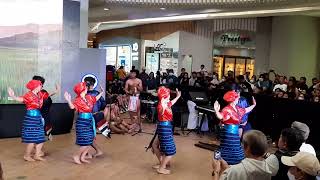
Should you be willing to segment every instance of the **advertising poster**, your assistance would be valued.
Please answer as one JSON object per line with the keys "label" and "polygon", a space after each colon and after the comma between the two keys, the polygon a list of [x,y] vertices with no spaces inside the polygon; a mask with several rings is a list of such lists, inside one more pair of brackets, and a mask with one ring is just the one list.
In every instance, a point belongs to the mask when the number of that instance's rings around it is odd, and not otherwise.
{"label": "advertising poster", "polygon": [[118,46],[118,67],[120,66],[124,66],[125,71],[129,72],[131,69],[131,47],[129,45],[126,45],[122,46]]}
{"label": "advertising poster", "polygon": [[116,66],[117,56],[117,47],[115,46],[111,46],[113,47],[106,47],[106,65],[109,65]]}
{"label": "advertising poster", "polygon": [[159,54],[157,53],[146,53],[146,69],[147,73],[153,72],[156,73],[159,69]]}

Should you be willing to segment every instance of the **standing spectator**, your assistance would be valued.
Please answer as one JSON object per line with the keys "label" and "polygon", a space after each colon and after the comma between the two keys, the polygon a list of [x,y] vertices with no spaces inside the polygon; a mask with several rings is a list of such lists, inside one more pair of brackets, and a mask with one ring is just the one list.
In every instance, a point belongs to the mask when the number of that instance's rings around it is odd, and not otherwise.
{"label": "standing spectator", "polygon": [[297,87],[301,92],[303,90],[307,92],[309,88],[308,87],[306,83],[306,79],[307,81],[306,77],[300,77],[300,80],[298,84],[297,83]]}
{"label": "standing spectator", "polygon": [[287,90],[287,84],[285,84],[285,77],[284,76],[280,76],[279,79],[279,83],[274,86],[273,91],[274,91],[279,88],[280,90],[281,88],[281,90],[286,92]]}
{"label": "standing spectator", "polygon": [[186,72],[185,68],[181,68],[181,72],[178,78],[179,81],[179,83],[184,76],[185,71]]}
{"label": "standing spectator", "polygon": [[207,72],[207,71],[204,65],[202,64],[200,67],[199,71],[197,71],[203,74],[206,72]]}
{"label": "standing spectator", "polygon": [[305,152],[298,152],[295,156],[289,157],[291,156],[283,156],[281,159],[282,164],[286,165],[289,170],[289,172],[293,175],[296,180],[315,180],[316,176],[320,176],[320,167],[319,160],[313,155],[309,153]]}
{"label": "standing spectator", "polygon": [[288,93],[288,97],[291,99],[296,99],[298,95],[298,88],[297,90],[296,85],[295,78],[290,78],[288,82],[287,93]]}
{"label": "standing spectator", "polygon": [[239,75],[237,78],[238,83],[240,87],[240,92],[252,93],[253,91],[250,84],[246,81],[244,76],[243,75]]}
{"label": "standing spectator", "polygon": [[201,72],[197,72],[197,78],[195,82],[195,85],[193,86],[198,87],[203,87],[204,83],[204,81],[203,74]]}
{"label": "standing spectator", "polygon": [[152,72],[150,72],[147,80],[147,90],[155,90],[157,87],[157,82],[155,76],[154,78],[154,73]]}
{"label": "standing spectator", "polygon": [[229,166],[223,159],[219,160],[213,159],[212,168],[213,166],[212,179],[215,180],[219,180],[217,179],[224,180],[270,180],[272,176],[274,176],[277,172],[279,167],[279,163],[276,157],[273,155],[266,154],[268,149],[268,145],[266,136],[260,131],[255,130],[251,130],[244,134],[243,141],[242,141],[245,154],[245,159],[241,161],[241,163],[234,165]]}
{"label": "standing spectator", "polygon": [[[291,128],[287,128],[282,130],[278,143],[278,148],[279,148],[275,153],[276,157],[277,157],[279,162],[281,161],[281,157],[284,156],[294,156],[298,151],[299,153],[299,149],[304,141],[304,139],[302,135],[298,130]],[[271,179],[278,180],[284,180],[288,179],[288,177],[287,173],[289,168],[286,166],[280,163],[279,166],[279,170],[276,176]]]}
{"label": "standing spectator", "polygon": [[167,83],[170,89],[174,90],[176,87],[177,89],[177,87],[179,83],[178,79],[174,74],[174,73],[173,69],[170,69],[169,72],[169,74],[167,78]]}
{"label": "standing spectator", "polygon": [[162,77],[161,82],[162,85],[167,85],[167,80],[168,74],[165,72],[164,71]]}
{"label": "standing spectator", "polygon": [[161,74],[159,70],[156,72],[156,81],[157,87],[159,87],[161,83],[162,80],[161,77],[162,79]]}
{"label": "standing spectator", "polygon": [[212,80],[210,83],[214,85],[219,85],[220,81],[219,83],[218,74],[217,73],[213,73]]}
{"label": "standing spectator", "polygon": [[124,69],[124,66],[120,66],[118,70],[117,69],[116,73],[119,79],[124,80],[125,79],[127,75]]}
{"label": "standing spectator", "polygon": [[196,72],[192,72],[192,75],[190,79],[189,80],[189,86],[193,86],[191,87],[195,86],[195,82],[197,79],[197,73]]}
{"label": "standing spectator", "polygon": [[183,75],[183,76],[180,81],[180,86],[183,87],[188,87],[189,85],[189,79],[188,74],[186,71]]}
{"label": "standing spectator", "polygon": [[146,68],[142,68],[142,72],[139,74],[138,78],[142,81],[143,91],[146,91],[147,85],[147,81],[149,77],[147,73],[146,72]]}
{"label": "standing spectator", "polygon": [[318,83],[318,79],[317,78],[313,78],[312,80],[312,84],[309,88],[308,90],[308,94],[311,96],[313,91],[314,91],[315,88]]}

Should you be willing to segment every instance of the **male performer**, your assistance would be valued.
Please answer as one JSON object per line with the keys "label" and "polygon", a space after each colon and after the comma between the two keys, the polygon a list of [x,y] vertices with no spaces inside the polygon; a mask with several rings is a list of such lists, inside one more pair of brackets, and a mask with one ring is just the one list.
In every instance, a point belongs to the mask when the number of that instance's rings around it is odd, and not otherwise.
{"label": "male performer", "polygon": [[[141,127],[140,108],[140,103],[139,96],[141,91],[143,90],[142,81],[136,77],[137,75],[135,70],[131,70],[130,72],[130,76],[125,85],[125,91],[128,96],[130,96],[129,103],[129,112],[130,118],[132,122],[135,122],[135,127],[139,126],[139,131],[141,131]],[[134,116],[136,116],[136,121],[134,121]]]}

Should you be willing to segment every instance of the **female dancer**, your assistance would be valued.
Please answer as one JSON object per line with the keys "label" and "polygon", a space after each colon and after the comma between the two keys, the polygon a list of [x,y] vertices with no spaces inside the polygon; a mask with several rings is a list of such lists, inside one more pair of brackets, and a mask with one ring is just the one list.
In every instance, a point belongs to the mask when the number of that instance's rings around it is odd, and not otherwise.
{"label": "female dancer", "polygon": [[67,92],[65,92],[64,96],[69,105],[70,109],[75,109],[79,114],[76,123],[76,144],[80,146],[79,150],[73,157],[74,162],[77,164],[82,164],[82,162],[86,163],[90,163],[90,161],[86,160],[86,155],[87,155],[91,145],[92,145],[96,134],[95,133],[96,128],[94,119],[92,114],[92,110],[94,105],[96,101],[100,99],[103,93],[103,90],[100,86],[100,93],[95,97],[86,94],[88,89],[85,82],[82,82],[75,85],[74,90],[77,96],[72,103],[71,99],[71,95]]}
{"label": "female dancer", "polygon": [[[43,93],[43,105],[40,110],[40,111],[45,123],[45,135],[46,135],[48,140],[52,140],[52,133],[51,135],[52,127],[52,122],[51,122],[49,114],[52,103],[52,101],[51,96],[52,96],[59,93],[60,89],[60,87],[57,83],[55,91],[49,94],[43,87],[39,93]],[[45,81],[44,77],[38,76],[37,75],[32,77],[33,80],[38,80],[42,83],[42,87],[44,85]]]}
{"label": "female dancer", "polygon": [[[15,96],[14,92],[9,86],[8,91],[9,96],[14,100],[25,104],[27,109],[26,115],[22,125],[22,142],[27,144],[26,150],[24,156],[24,160],[31,162],[37,160],[42,161],[46,160],[40,156],[43,156],[42,150],[45,140],[44,123],[41,116],[40,109],[43,103],[43,94],[39,93],[42,88],[42,83],[37,80],[31,80],[26,84],[26,88],[30,90],[24,96],[20,97]],[[35,153],[33,158],[32,153],[35,147]]]}
{"label": "female dancer", "polygon": [[244,154],[243,150],[241,146],[239,132],[239,125],[243,116],[247,113],[251,112],[256,105],[256,101],[253,97],[253,105],[246,108],[241,108],[237,106],[240,96],[237,92],[233,91],[228,91],[223,97],[224,100],[229,103],[225,108],[224,107],[220,113],[220,104],[216,101],[214,105],[215,112],[218,119],[222,120],[222,129],[220,138],[221,140],[219,151],[221,152],[221,157],[230,165],[239,164],[244,158]]}
{"label": "female dancer", "polygon": [[[159,103],[157,108],[158,110],[158,117],[159,123],[158,121],[157,128],[158,139],[160,146],[160,150],[158,145],[153,146],[153,150],[156,155],[158,159],[160,164],[159,165],[155,165],[153,168],[157,169],[158,174],[171,174],[170,170],[166,169],[167,163],[168,165],[171,159],[176,153],[176,148],[173,137],[172,125],[171,123],[173,116],[171,108],[177,101],[180,98],[181,94],[176,88],[176,98],[174,98],[171,102],[170,99],[170,89],[166,88],[162,86],[158,89],[158,93]],[[157,141],[153,143],[153,144],[157,144]]]}

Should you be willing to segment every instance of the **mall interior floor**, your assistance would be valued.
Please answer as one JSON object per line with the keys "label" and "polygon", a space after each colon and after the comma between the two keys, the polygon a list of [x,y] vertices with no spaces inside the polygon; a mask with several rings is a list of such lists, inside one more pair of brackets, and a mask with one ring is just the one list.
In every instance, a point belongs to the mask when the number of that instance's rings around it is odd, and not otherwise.
{"label": "mall interior floor", "polygon": [[[24,151],[25,145],[20,142],[20,138],[0,139],[0,158],[4,171],[4,179],[9,180],[21,179],[32,180],[71,180],[75,179],[80,180],[99,179],[122,180],[181,180],[209,180],[211,176],[211,162],[212,152],[195,147],[194,144],[200,140],[204,140],[207,137],[201,138],[194,134],[187,136],[175,136],[177,148],[177,153],[173,160],[171,169],[172,175],[159,175],[152,169],[152,165],[156,164],[157,160],[150,150],[145,153],[145,147],[151,139],[153,135],[143,134],[139,134],[135,136],[127,135],[113,135],[111,139],[107,139],[101,135],[97,135],[97,142],[101,147],[105,154],[101,157],[92,160],[91,164],[77,165],[72,162],[72,155],[78,148],[75,144],[75,132],[68,134],[54,136],[53,141],[45,143],[45,149],[48,154],[46,162],[26,162],[22,159]],[[144,124],[144,130],[150,132],[154,132],[154,125],[148,124]]]}

